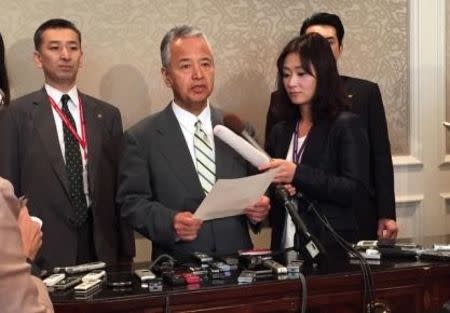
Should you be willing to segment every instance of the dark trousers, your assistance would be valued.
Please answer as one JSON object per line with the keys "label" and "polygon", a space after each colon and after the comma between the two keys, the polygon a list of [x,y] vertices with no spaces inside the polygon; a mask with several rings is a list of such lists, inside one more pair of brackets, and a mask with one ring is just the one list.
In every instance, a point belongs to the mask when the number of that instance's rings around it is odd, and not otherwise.
{"label": "dark trousers", "polygon": [[77,258],[77,264],[81,264],[90,262],[97,261],[97,257],[96,253],[93,232],[93,221],[92,212],[89,208],[89,217],[83,225],[78,228],[78,235]]}

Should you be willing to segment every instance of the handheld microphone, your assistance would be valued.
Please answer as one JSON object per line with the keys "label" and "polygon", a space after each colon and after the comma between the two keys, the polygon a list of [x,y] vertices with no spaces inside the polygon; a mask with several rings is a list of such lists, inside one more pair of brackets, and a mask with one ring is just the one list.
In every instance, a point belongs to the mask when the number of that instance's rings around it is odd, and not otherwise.
{"label": "handheld microphone", "polygon": [[288,193],[283,186],[279,185],[275,187],[275,196],[280,200],[281,200],[285,208],[292,219],[296,229],[296,233],[294,247],[304,257],[306,262],[314,263],[318,261],[320,257],[324,255],[325,251],[323,247],[317,239],[308,231],[307,227],[301,218],[298,212],[297,204],[290,198]]}
{"label": "handheld microphone", "polygon": [[219,138],[226,143],[237,152],[245,159],[249,162],[256,167],[260,167],[259,166],[269,162],[271,158],[267,154],[262,152],[258,149],[253,146],[241,137],[237,135],[232,131],[226,127],[222,125],[216,125],[213,130],[214,134]]}
{"label": "handheld microphone", "polygon": [[270,159],[270,157],[265,151],[249,133],[246,129],[245,125],[240,118],[236,115],[232,113],[228,113],[223,117],[224,125],[227,127],[237,134],[241,136],[254,147],[264,154]]}

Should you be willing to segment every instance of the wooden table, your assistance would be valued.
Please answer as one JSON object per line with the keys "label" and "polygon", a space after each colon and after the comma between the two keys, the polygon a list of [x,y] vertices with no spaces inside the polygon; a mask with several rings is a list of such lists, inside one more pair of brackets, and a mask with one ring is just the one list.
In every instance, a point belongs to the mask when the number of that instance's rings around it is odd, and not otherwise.
{"label": "wooden table", "polygon": [[[150,292],[146,289],[141,288],[137,281],[132,288],[123,290],[113,290],[106,287],[91,298],[86,300],[74,299],[72,293],[52,294],[56,313],[87,312],[97,313],[122,312],[140,313],[161,312],[213,312],[217,313],[234,312],[299,312],[301,287],[298,279],[279,280],[275,277],[262,279],[247,285],[237,285],[235,276],[223,280],[192,287],[165,287],[161,292]],[[450,299],[450,262],[434,262],[396,261],[388,260],[372,266],[377,300],[386,303],[393,312],[431,312],[438,312],[444,303]],[[342,264],[331,264],[327,269],[306,269],[308,312],[362,312],[362,276],[359,270],[359,266],[346,262]]]}

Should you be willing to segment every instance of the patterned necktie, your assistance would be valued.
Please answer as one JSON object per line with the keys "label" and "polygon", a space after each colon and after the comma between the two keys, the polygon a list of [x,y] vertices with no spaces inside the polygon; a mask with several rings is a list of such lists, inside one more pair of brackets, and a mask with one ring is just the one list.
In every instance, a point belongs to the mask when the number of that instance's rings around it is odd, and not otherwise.
{"label": "patterned necktie", "polygon": [[[74,223],[76,226],[80,226],[84,224],[88,217],[88,212],[83,184],[83,165],[82,163],[80,147],[78,142],[67,126],[63,124],[63,129],[65,149],[66,172],[69,181],[70,195],[72,205],[74,208]],[[67,104],[70,98],[67,94],[64,94],[61,99],[62,105],[62,110],[68,120],[72,125],[75,131],[77,128],[74,119],[68,108]]]}
{"label": "patterned necktie", "polygon": [[197,171],[200,182],[203,189],[206,195],[210,191],[215,182],[216,178],[215,176],[216,170],[213,151],[207,136],[202,127],[202,123],[199,119],[195,124],[194,143],[194,148],[197,167]]}

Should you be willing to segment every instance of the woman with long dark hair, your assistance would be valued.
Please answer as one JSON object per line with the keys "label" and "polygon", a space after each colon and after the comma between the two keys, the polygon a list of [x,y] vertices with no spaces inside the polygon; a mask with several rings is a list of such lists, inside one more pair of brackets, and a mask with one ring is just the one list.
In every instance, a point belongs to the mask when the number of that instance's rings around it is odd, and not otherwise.
{"label": "woman with long dark hair", "polygon": [[8,106],[10,101],[10,95],[9,82],[7,74],[6,66],[5,61],[5,49],[3,39],[1,33],[0,34],[0,108]]}
{"label": "woman with long dark hair", "polygon": [[[352,241],[356,240],[357,228],[354,209],[365,209],[369,198],[369,152],[367,136],[356,115],[346,111],[346,101],[335,61],[328,41],[318,34],[314,33],[292,39],[282,51],[277,61],[278,73],[278,84],[283,96],[282,110],[286,119],[274,126],[269,136],[267,148],[268,152],[275,159],[259,169],[277,168],[278,172],[273,183],[293,186],[295,190],[314,203],[319,214],[346,240]],[[270,220],[272,227],[272,250],[292,247],[294,243],[295,229],[292,220],[285,210],[282,204],[273,199]],[[313,235],[319,239],[325,247],[337,246],[319,219],[308,207],[308,201],[298,200],[298,206],[300,215]]]}

